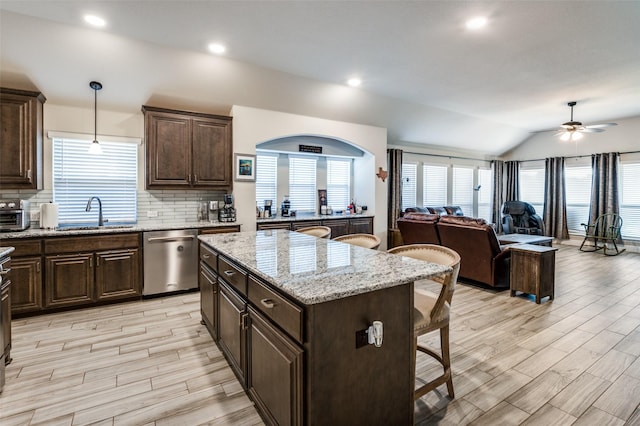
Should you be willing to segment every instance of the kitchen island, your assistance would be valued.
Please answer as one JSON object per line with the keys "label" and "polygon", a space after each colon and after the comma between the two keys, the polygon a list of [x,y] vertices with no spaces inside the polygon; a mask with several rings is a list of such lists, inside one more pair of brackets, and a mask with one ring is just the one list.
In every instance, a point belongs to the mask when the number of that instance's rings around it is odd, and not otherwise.
{"label": "kitchen island", "polygon": [[[284,230],[262,231],[200,236],[200,280],[203,321],[222,350],[234,372],[268,424],[413,424],[413,282],[450,271],[448,267]],[[367,329],[375,320],[383,323],[383,338],[380,347],[368,343]]]}

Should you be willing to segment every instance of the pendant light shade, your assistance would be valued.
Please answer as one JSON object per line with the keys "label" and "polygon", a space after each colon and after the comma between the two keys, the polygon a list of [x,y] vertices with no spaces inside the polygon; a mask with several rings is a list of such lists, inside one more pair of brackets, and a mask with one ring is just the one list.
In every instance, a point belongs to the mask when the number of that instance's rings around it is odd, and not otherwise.
{"label": "pendant light shade", "polygon": [[102,83],[95,81],[91,81],[89,85],[94,91],[94,139],[90,146],[89,151],[90,154],[102,154],[102,149],[97,139],[97,91],[102,89]]}

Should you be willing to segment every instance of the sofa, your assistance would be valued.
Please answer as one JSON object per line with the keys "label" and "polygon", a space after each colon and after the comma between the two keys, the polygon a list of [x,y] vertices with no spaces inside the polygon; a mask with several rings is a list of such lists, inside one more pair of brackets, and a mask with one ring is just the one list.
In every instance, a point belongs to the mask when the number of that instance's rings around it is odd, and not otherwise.
{"label": "sofa", "polygon": [[411,244],[426,243],[443,245],[456,251],[461,257],[460,271],[459,276],[464,279],[470,280],[494,287],[509,287],[510,261],[510,251],[502,247],[499,243],[494,228],[483,219],[479,219],[462,216],[440,216],[428,213],[408,212],[396,222],[402,236],[404,244]]}

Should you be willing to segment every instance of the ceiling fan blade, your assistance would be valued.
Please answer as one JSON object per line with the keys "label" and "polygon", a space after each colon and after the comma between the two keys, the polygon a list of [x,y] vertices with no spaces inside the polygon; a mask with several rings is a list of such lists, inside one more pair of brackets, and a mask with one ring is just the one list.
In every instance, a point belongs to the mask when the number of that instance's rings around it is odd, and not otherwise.
{"label": "ceiling fan blade", "polygon": [[586,128],[595,129],[609,127],[615,126],[618,124],[616,123],[601,123],[599,124],[594,124],[585,126]]}
{"label": "ceiling fan blade", "polygon": [[604,132],[605,130],[600,128],[596,128],[584,127],[584,128],[577,130],[583,133],[591,133]]}

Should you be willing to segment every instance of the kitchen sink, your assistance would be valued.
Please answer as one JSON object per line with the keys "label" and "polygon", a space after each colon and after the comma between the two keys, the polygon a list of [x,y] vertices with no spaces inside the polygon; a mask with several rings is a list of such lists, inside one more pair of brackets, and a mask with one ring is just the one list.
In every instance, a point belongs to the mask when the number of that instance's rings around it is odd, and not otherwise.
{"label": "kitchen sink", "polygon": [[60,226],[56,228],[56,231],[62,231],[85,230],[99,230],[106,229],[104,230],[113,229],[125,229],[132,228],[134,225],[116,225],[94,226],[76,226],[71,225],[67,226]]}

